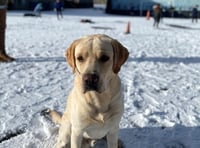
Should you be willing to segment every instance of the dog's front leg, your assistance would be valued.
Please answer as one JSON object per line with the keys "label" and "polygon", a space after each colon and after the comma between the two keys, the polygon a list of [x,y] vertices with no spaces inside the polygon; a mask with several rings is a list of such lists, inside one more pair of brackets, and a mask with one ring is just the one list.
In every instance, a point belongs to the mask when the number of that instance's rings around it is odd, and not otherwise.
{"label": "dog's front leg", "polygon": [[70,138],[71,130],[71,126],[69,122],[70,121],[64,121],[66,122],[62,122],[59,130],[59,133],[56,145],[56,148],[70,148]]}
{"label": "dog's front leg", "polygon": [[71,148],[81,148],[81,146],[83,138],[81,132],[78,131],[80,130],[75,130],[77,129],[72,128],[71,139]]}
{"label": "dog's front leg", "polygon": [[114,129],[108,133],[107,136],[107,144],[108,148],[118,148],[118,129]]}

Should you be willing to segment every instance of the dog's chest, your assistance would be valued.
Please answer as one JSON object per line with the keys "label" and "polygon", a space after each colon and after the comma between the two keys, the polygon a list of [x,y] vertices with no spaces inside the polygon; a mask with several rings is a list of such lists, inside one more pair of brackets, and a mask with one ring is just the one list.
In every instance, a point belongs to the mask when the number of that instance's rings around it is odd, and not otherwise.
{"label": "dog's chest", "polygon": [[[83,135],[85,138],[94,139],[99,139],[103,137],[107,134],[111,127],[111,122],[109,121],[103,121],[103,119],[101,119],[101,122],[100,120],[98,121],[93,122],[93,124],[89,125],[85,130],[83,134]],[[100,117],[98,118],[103,118],[104,117]]]}
{"label": "dog's chest", "polygon": [[103,113],[99,113],[92,117],[90,117],[90,124],[88,124],[87,128],[85,128],[83,136],[86,138],[93,139],[99,139],[105,136],[112,128],[116,126],[115,124],[119,122],[117,122],[118,120],[118,116],[119,118],[118,114],[114,114],[114,112],[110,111],[109,112]]}

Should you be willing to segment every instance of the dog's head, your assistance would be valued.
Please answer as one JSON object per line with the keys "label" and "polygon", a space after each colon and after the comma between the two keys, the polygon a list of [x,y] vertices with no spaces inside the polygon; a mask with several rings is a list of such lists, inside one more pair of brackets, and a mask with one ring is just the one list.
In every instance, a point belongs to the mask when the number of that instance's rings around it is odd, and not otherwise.
{"label": "dog's head", "polygon": [[98,35],[93,35],[84,37],[80,39],[74,41],[67,50],[66,54],[67,60],[70,66],[72,67],[73,71],[81,82],[80,82],[82,86],[81,86],[84,93],[88,91],[96,91],[100,93],[106,90],[106,86],[107,87],[109,82],[112,77],[120,71],[120,68],[124,63],[127,59],[129,54],[127,49],[123,46],[116,40],[104,35],[96,34]]}

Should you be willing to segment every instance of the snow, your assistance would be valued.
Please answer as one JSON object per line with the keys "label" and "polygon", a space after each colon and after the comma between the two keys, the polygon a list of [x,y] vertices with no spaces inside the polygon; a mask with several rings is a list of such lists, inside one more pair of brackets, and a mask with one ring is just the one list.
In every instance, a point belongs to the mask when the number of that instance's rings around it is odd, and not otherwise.
{"label": "snow", "polygon": [[[23,12],[18,12],[12,11],[7,13],[6,48],[8,54],[16,58],[16,61],[11,63],[0,63],[0,141],[0,148],[51,148],[55,144],[58,127],[40,115],[41,110],[47,108],[51,108],[61,112],[65,109],[66,98],[73,84],[73,76],[72,71],[65,61],[65,51],[72,41],[85,35],[99,33],[108,35],[120,41],[123,45],[129,49],[130,55],[128,60],[121,69],[120,76],[124,85],[125,105],[125,111],[122,119],[120,123],[120,138],[128,148],[200,148],[200,52],[200,23],[192,24],[191,19],[180,19],[164,18],[158,29],[153,28],[153,18],[148,21],[143,17],[111,15],[106,14],[100,9],[67,9],[64,13],[64,19],[58,21],[54,12],[43,12],[42,18],[30,17],[23,17]],[[131,34],[124,34],[128,20],[131,24]],[[80,19],[90,19],[95,23],[80,23]],[[97,144],[97,147],[103,147],[102,144]],[[104,27],[104,29],[98,29],[98,27]]]}

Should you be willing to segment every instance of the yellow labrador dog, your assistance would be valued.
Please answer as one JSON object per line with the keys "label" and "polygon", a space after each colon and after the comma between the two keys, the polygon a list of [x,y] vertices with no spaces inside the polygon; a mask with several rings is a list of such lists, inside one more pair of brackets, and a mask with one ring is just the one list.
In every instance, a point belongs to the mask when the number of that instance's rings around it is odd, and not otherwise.
{"label": "yellow labrador dog", "polygon": [[92,139],[90,142],[94,139],[100,139],[106,136],[107,144],[107,148],[118,148],[118,139],[119,123],[122,116],[124,107],[123,96],[121,89],[121,82],[118,73],[120,71],[120,67],[124,64],[127,59],[129,54],[127,49],[116,40],[108,36],[100,34],[90,35],[74,41],[68,49],[66,54],[67,60],[69,64],[72,68],[74,73],[75,73],[74,86],[69,95],[67,101],[66,110],[61,118],[54,110],[49,110],[49,113],[53,119],[55,121],[60,124],[59,134],[56,146],[58,148],[86,148],[87,146],[88,139]]}

